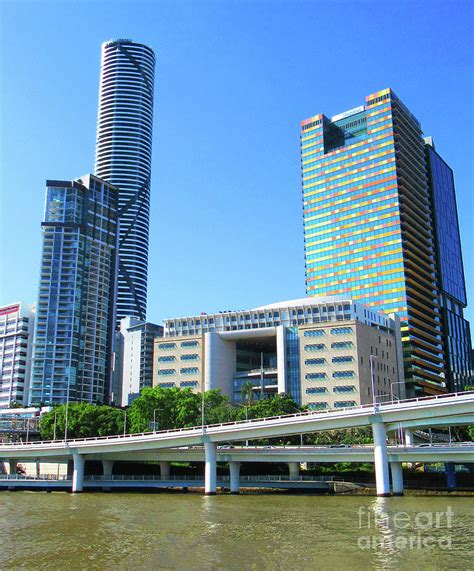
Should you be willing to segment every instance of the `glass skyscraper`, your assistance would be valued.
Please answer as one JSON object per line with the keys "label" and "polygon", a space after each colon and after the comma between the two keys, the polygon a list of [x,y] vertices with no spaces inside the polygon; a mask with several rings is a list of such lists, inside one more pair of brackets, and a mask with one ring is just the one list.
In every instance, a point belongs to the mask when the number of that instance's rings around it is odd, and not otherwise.
{"label": "glass skyscraper", "polygon": [[426,138],[426,152],[432,201],[432,207],[435,236],[437,267],[441,297],[442,328],[448,386],[453,391],[463,390],[465,386],[471,382],[473,374],[470,331],[469,322],[464,319],[463,311],[467,304],[467,300],[458,219],[453,172],[437,152],[431,138]]}
{"label": "glass skyscraper", "polygon": [[152,49],[147,46],[127,40],[120,39],[106,42],[102,46],[95,170],[95,174],[118,188],[119,244],[118,288],[116,312],[118,320],[126,316],[131,316],[146,321],[150,191],[155,57]]}
{"label": "glass skyscraper", "polygon": [[43,243],[40,280],[35,327],[30,403],[63,403],[67,401],[103,402],[107,400],[111,375],[112,342],[115,320],[114,310],[117,242],[117,189],[93,175],[87,175],[73,181],[47,181],[45,216],[42,226]]}
{"label": "glass skyscraper", "polygon": [[434,227],[425,145],[420,124],[392,90],[386,89],[366,97],[365,104],[330,118],[321,114],[302,121],[301,134],[306,280],[307,295],[350,295],[353,299],[389,313],[397,313],[401,317],[405,372],[408,389],[415,394],[434,394],[446,390],[447,368],[442,329],[442,301],[436,263],[436,235]]}

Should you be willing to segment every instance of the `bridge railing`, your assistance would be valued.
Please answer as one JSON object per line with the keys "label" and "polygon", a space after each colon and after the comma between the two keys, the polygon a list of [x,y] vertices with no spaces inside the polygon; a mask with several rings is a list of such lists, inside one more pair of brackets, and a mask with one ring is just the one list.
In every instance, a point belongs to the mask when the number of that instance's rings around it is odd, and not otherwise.
{"label": "bridge railing", "polygon": [[[349,410],[355,416],[358,414],[364,415],[369,409],[375,412],[394,410],[393,411],[401,410],[415,403],[428,404],[449,399],[474,400],[474,390],[457,393],[450,393],[425,397],[420,397],[390,402],[366,404],[355,407],[347,407],[335,409],[329,409],[313,411],[304,411],[297,413],[229,422],[162,430],[131,434],[90,437],[65,440],[34,441],[27,444],[34,446],[57,444],[64,443],[65,447],[71,444],[90,442],[98,442],[112,440],[121,440],[129,438],[146,437],[153,435],[163,435],[171,433],[195,432],[199,432],[214,428],[248,425],[275,420],[311,417],[322,415],[335,416],[345,415]],[[1,445],[9,446],[26,445],[26,443],[5,443]]]}

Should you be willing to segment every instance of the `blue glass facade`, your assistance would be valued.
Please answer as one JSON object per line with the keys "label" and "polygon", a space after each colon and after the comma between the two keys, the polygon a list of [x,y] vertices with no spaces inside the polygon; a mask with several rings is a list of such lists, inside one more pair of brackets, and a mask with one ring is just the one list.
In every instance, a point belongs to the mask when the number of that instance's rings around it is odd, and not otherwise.
{"label": "blue glass facade", "polygon": [[432,208],[435,236],[437,269],[441,298],[443,339],[446,363],[446,375],[448,387],[452,392],[462,390],[472,379],[473,371],[470,330],[469,323],[464,319],[463,312],[467,302],[460,236],[453,173],[451,169],[435,150],[431,140],[427,139],[426,150],[430,184]]}
{"label": "blue glass facade", "polygon": [[30,403],[60,403],[68,401],[105,402],[108,397],[114,314],[117,231],[117,190],[98,178],[89,175],[75,181],[47,181],[45,220],[42,224],[43,244],[35,334]]}
{"label": "blue glass facade", "polygon": [[296,327],[288,327],[285,332],[286,337],[287,375],[287,392],[297,404],[301,405],[301,394],[300,371],[299,341],[298,328]]}

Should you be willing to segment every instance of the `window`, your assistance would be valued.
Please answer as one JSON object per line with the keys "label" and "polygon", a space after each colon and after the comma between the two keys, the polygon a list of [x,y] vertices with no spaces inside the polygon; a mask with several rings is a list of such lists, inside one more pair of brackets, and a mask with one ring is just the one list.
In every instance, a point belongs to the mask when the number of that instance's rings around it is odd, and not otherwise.
{"label": "window", "polygon": [[317,337],[325,335],[325,331],[321,329],[317,329],[319,330],[307,330],[304,332],[304,336],[307,337]]}
{"label": "window", "polygon": [[189,367],[187,368],[181,368],[180,372],[182,373],[180,374],[195,374],[199,372],[199,369],[196,367]]}
{"label": "window", "polygon": [[325,372],[316,372],[314,373],[308,373],[304,376],[306,380],[325,379],[327,376]]}
{"label": "window", "polygon": [[176,360],[175,356],[162,356],[158,358],[158,362],[171,362]]}
{"label": "window", "polygon": [[348,363],[353,361],[354,360],[352,356],[337,356],[332,358],[332,363],[338,364],[341,363]]}
{"label": "window", "polygon": [[355,392],[356,388],[354,385],[346,385],[344,386],[336,386],[333,388],[333,392],[336,393],[346,393]]}
{"label": "window", "polygon": [[162,388],[170,388],[175,387],[175,383],[173,382],[165,382],[161,383],[158,383],[158,386]]}
{"label": "window", "polygon": [[198,381],[183,381],[180,383],[180,387],[186,388],[191,387],[195,387],[199,385]]}
{"label": "window", "polygon": [[333,378],[347,378],[354,377],[355,375],[354,371],[337,371],[332,374]]}
{"label": "window", "polygon": [[174,343],[161,343],[159,344],[158,345],[158,349],[162,350],[167,349],[171,349],[176,347],[176,344]]}
{"label": "window", "polygon": [[185,361],[192,360],[198,360],[199,358],[198,354],[183,354],[185,355],[181,355],[181,360]]}
{"label": "window", "polygon": [[199,345],[198,341],[184,341],[182,342],[181,343],[181,347],[184,348],[195,347]]}
{"label": "window", "polygon": [[327,393],[327,388],[325,387],[311,387],[306,389],[306,394],[322,394]]}
{"label": "window", "polygon": [[307,351],[320,351],[326,349],[326,346],[323,344],[312,344],[308,345],[305,345],[304,348]]}
{"label": "window", "polygon": [[321,365],[326,363],[326,359],[324,358],[315,358],[311,359],[306,359],[305,361],[305,365]]}
{"label": "window", "polygon": [[336,401],[334,404],[334,408],[343,408],[356,406],[356,402],[354,401]]}
{"label": "window", "polygon": [[354,330],[350,327],[338,327],[340,328],[335,328],[331,329],[331,334],[336,335],[344,335],[351,334],[353,331]]}
{"label": "window", "polygon": [[348,349],[353,347],[353,342],[351,341],[344,341],[342,342],[335,342],[331,344],[331,348],[334,349]]}
{"label": "window", "polygon": [[157,374],[160,375],[173,375],[176,373],[175,369],[161,369],[163,370],[158,370]]}
{"label": "window", "polygon": [[308,408],[311,410],[325,409],[328,408],[328,403],[326,402],[321,402],[317,403],[316,402],[312,403],[308,403]]}

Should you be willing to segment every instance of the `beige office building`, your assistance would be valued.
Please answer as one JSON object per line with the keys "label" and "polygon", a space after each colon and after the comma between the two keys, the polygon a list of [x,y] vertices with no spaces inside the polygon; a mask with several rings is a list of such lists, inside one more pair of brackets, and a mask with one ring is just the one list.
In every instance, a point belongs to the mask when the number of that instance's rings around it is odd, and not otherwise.
{"label": "beige office building", "polygon": [[305,298],[271,304],[249,310],[220,312],[164,320],[164,338],[154,340],[153,386],[189,388],[195,391],[219,388],[235,402],[241,401],[242,384],[252,382],[255,399],[278,393],[289,393],[296,402],[314,409],[349,407],[373,402],[373,387],[377,401],[405,397],[399,320],[349,299],[335,298]]}

